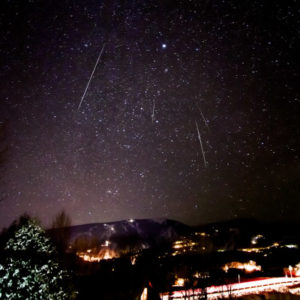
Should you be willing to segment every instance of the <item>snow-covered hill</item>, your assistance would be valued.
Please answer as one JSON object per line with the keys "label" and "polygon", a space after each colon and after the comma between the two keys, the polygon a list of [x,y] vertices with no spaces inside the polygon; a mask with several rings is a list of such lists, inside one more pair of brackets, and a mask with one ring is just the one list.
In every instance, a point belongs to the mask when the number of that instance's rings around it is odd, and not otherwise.
{"label": "snow-covered hill", "polygon": [[129,244],[139,248],[147,248],[163,242],[170,242],[183,235],[189,234],[192,230],[190,227],[177,221],[165,219],[138,219],[136,220],[130,219],[121,221],[105,223],[98,223],[79,225],[60,229],[52,230],[52,234],[56,235],[57,233],[61,234],[63,232],[67,233],[69,240],[69,244],[72,245],[82,242],[82,243],[101,244],[109,243],[111,248],[115,248],[127,246]]}

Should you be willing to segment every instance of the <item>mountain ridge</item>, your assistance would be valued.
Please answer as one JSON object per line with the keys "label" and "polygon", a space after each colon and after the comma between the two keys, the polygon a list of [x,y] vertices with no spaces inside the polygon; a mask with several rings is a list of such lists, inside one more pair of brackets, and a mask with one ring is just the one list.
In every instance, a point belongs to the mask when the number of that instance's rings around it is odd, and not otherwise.
{"label": "mountain ridge", "polygon": [[112,248],[117,248],[119,243],[120,244],[125,242],[138,244],[140,248],[148,248],[164,242],[171,242],[183,235],[189,234],[194,231],[191,227],[178,221],[160,218],[154,219],[130,219],[113,222],[85,224],[47,230],[51,236],[65,235],[68,236],[70,246],[77,243],[81,240],[89,244],[110,244]]}

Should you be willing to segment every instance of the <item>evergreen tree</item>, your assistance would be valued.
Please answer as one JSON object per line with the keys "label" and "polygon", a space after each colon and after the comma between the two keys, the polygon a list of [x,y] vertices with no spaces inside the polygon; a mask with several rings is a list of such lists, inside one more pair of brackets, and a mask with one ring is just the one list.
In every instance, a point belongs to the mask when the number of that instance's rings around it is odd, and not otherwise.
{"label": "evergreen tree", "polygon": [[7,242],[5,248],[5,259],[0,264],[0,299],[11,300],[20,299],[35,300],[40,299],[59,300],[74,299],[76,294],[71,287],[70,282],[70,277],[67,272],[61,268],[56,258],[56,252],[54,247],[46,236],[44,230],[39,226],[37,222],[29,218],[23,218],[12,237]]}

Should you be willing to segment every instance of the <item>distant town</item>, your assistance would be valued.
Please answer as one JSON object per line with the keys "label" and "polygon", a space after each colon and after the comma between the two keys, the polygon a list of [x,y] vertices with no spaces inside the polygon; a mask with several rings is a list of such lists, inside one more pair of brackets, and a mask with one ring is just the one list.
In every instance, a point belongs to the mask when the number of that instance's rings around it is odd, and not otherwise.
{"label": "distant town", "polygon": [[64,253],[69,257],[76,255],[75,272],[79,278],[87,278],[91,277],[99,282],[95,286],[86,281],[82,289],[92,290],[101,286],[101,278],[105,278],[104,290],[107,295],[101,299],[113,299],[114,286],[123,287],[124,300],[129,295],[134,295],[133,299],[145,300],[150,299],[221,299],[254,295],[263,295],[267,293],[276,293],[300,296],[300,238],[295,226],[291,224],[269,224],[252,220],[237,220],[195,227],[190,227],[178,222],[170,220],[137,220],[131,219],[119,222],[73,226],[69,230],[63,229],[51,230],[54,239],[64,233],[69,241]]}

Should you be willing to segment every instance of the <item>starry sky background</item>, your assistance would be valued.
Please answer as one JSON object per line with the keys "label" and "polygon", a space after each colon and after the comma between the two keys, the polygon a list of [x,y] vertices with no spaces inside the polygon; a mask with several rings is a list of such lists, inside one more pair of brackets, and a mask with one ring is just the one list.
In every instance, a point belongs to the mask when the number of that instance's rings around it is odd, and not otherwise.
{"label": "starry sky background", "polygon": [[[23,212],[38,216],[47,226],[60,209],[65,209],[74,224],[112,221],[130,218],[171,218],[190,224],[198,224],[240,217],[252,217],[270,220],[299,220],[299,155],[297,147],[299,136],[299,89],[298,66],[299,7],[295,1],[272,1],[147,0],[143,1],[99,0],[68,1],[64,0],[2,0],[0,6],[0,121],[6,124],[5,141],[8,151],[1,173],[0,227],[7,226]],[[105,43],[104,50],[79,111],[78,106],[100,51]],[[197,122],[206,160],[205,165],[196,126]]]}

